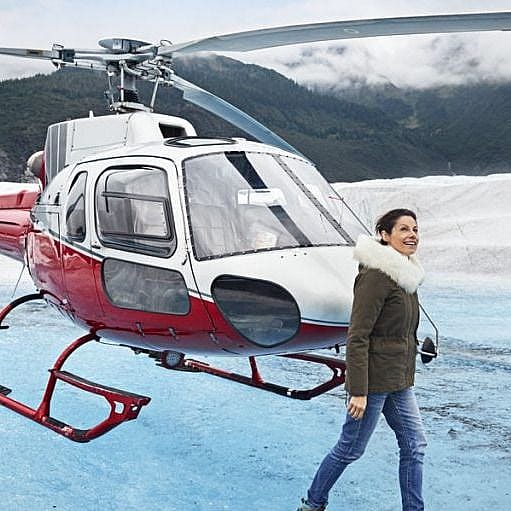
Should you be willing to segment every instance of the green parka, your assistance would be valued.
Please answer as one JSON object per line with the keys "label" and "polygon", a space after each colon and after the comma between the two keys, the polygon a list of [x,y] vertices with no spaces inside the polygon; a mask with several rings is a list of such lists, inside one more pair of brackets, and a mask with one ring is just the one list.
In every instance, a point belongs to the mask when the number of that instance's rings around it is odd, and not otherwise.
{"label": "green parka", "polygon": [[354,284],[354,298],[347,345],[347,374],[345,387],[350,395],[361,396],[369,393],[397,391],[412,386],[414,382],[417,341],[416,335],[419,321],[419,310],[417,289],[424,277],[424,271],[415,256],[406,257],[389,246],[384,246],[372,238],[360,236],[353,254],[360,264],[359,271]]}

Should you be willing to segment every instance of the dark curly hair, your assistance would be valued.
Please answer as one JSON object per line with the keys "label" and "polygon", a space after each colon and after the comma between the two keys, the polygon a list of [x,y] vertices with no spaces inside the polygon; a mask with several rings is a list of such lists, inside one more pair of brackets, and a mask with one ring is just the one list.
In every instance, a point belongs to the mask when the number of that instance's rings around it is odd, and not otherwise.
{"label": "dark curly hair", "polygon": [[[411,216],[416,222],[417,220],[416,213],[408,209],[394,209],[389,211],[383,215],[377,220],[375,230],[377,235],[381,235],[382,231],[384,231],[390,234],[398,219],[403,216]],[[388,244],[381,238],[380,243],[384,245]]]}

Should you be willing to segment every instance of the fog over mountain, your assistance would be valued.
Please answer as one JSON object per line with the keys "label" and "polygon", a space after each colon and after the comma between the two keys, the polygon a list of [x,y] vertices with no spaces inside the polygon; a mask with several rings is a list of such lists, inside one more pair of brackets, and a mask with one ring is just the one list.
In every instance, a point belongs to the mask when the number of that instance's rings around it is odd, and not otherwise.
{"label": "fog over mountain", "polygon": [[[474,84],[483,81],[503,82],[511,80],[511,59],[508,54],[511,43],[511,35],[506,33],[483,33],[485,34],[426,35],[407,37],[383,38],[350,41],[344,43],[313,45],[306,47],[287,48],[283,50],[274,50],[266,55],[265,65],[315,90],[338,90],[361,85],[368,86],[392,84],[398,87],[422,89],[450,85]],[[241,59],[245,61],[257,61],[249,56]]]}

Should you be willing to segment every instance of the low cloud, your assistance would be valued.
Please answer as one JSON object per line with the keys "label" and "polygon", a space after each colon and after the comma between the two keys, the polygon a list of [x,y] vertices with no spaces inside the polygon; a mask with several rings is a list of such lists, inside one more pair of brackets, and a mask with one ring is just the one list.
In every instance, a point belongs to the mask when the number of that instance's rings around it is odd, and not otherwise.
{"label": "low cloud", "polygon": [[344,88],[354,84],[379,85],[390,83],[400,87],[425,88],[443,85],[454,85],[482,81],[511,81],[511,60],[508,55],[511,44],[511,33],[493,33],[487,34],[430,35],[349,41],[334,45],[322,44],[304,48],[289,48],[262,52],[249,56],[238,56],[244,61],[256,63],[272,68],[309,87]]}
{"label": "low cloud", "polygon": [[23,78],[35,75],[36,74],[48,74],[55,71],[55,67],[49,62],[35,62],[28,59],[21,59],[2,57],[0,63],[2,71],[0,75],[0,81],[15,78]]}

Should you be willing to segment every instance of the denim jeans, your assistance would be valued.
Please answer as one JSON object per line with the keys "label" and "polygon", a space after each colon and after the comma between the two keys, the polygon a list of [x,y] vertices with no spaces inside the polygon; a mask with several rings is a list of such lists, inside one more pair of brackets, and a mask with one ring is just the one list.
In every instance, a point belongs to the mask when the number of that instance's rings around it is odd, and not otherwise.
{"label": "denim jeans", "polygon": [[422,477],[423,461],[426,442],[424,431],[415,395],[411,388],[389,393],[369,393],[367,400],[367,406],[362,420],[355,420],[348,413],[340,437],[337,443],[327,455],[318,469],[308,493],[307,503],[315,509],[327,504],[329,491],[348,465],[359,458],[363,454],[382,412],[396,436],[400,451],[399,466],[399,476],[403,511],[421,511],[425,508],[422,496]]}

